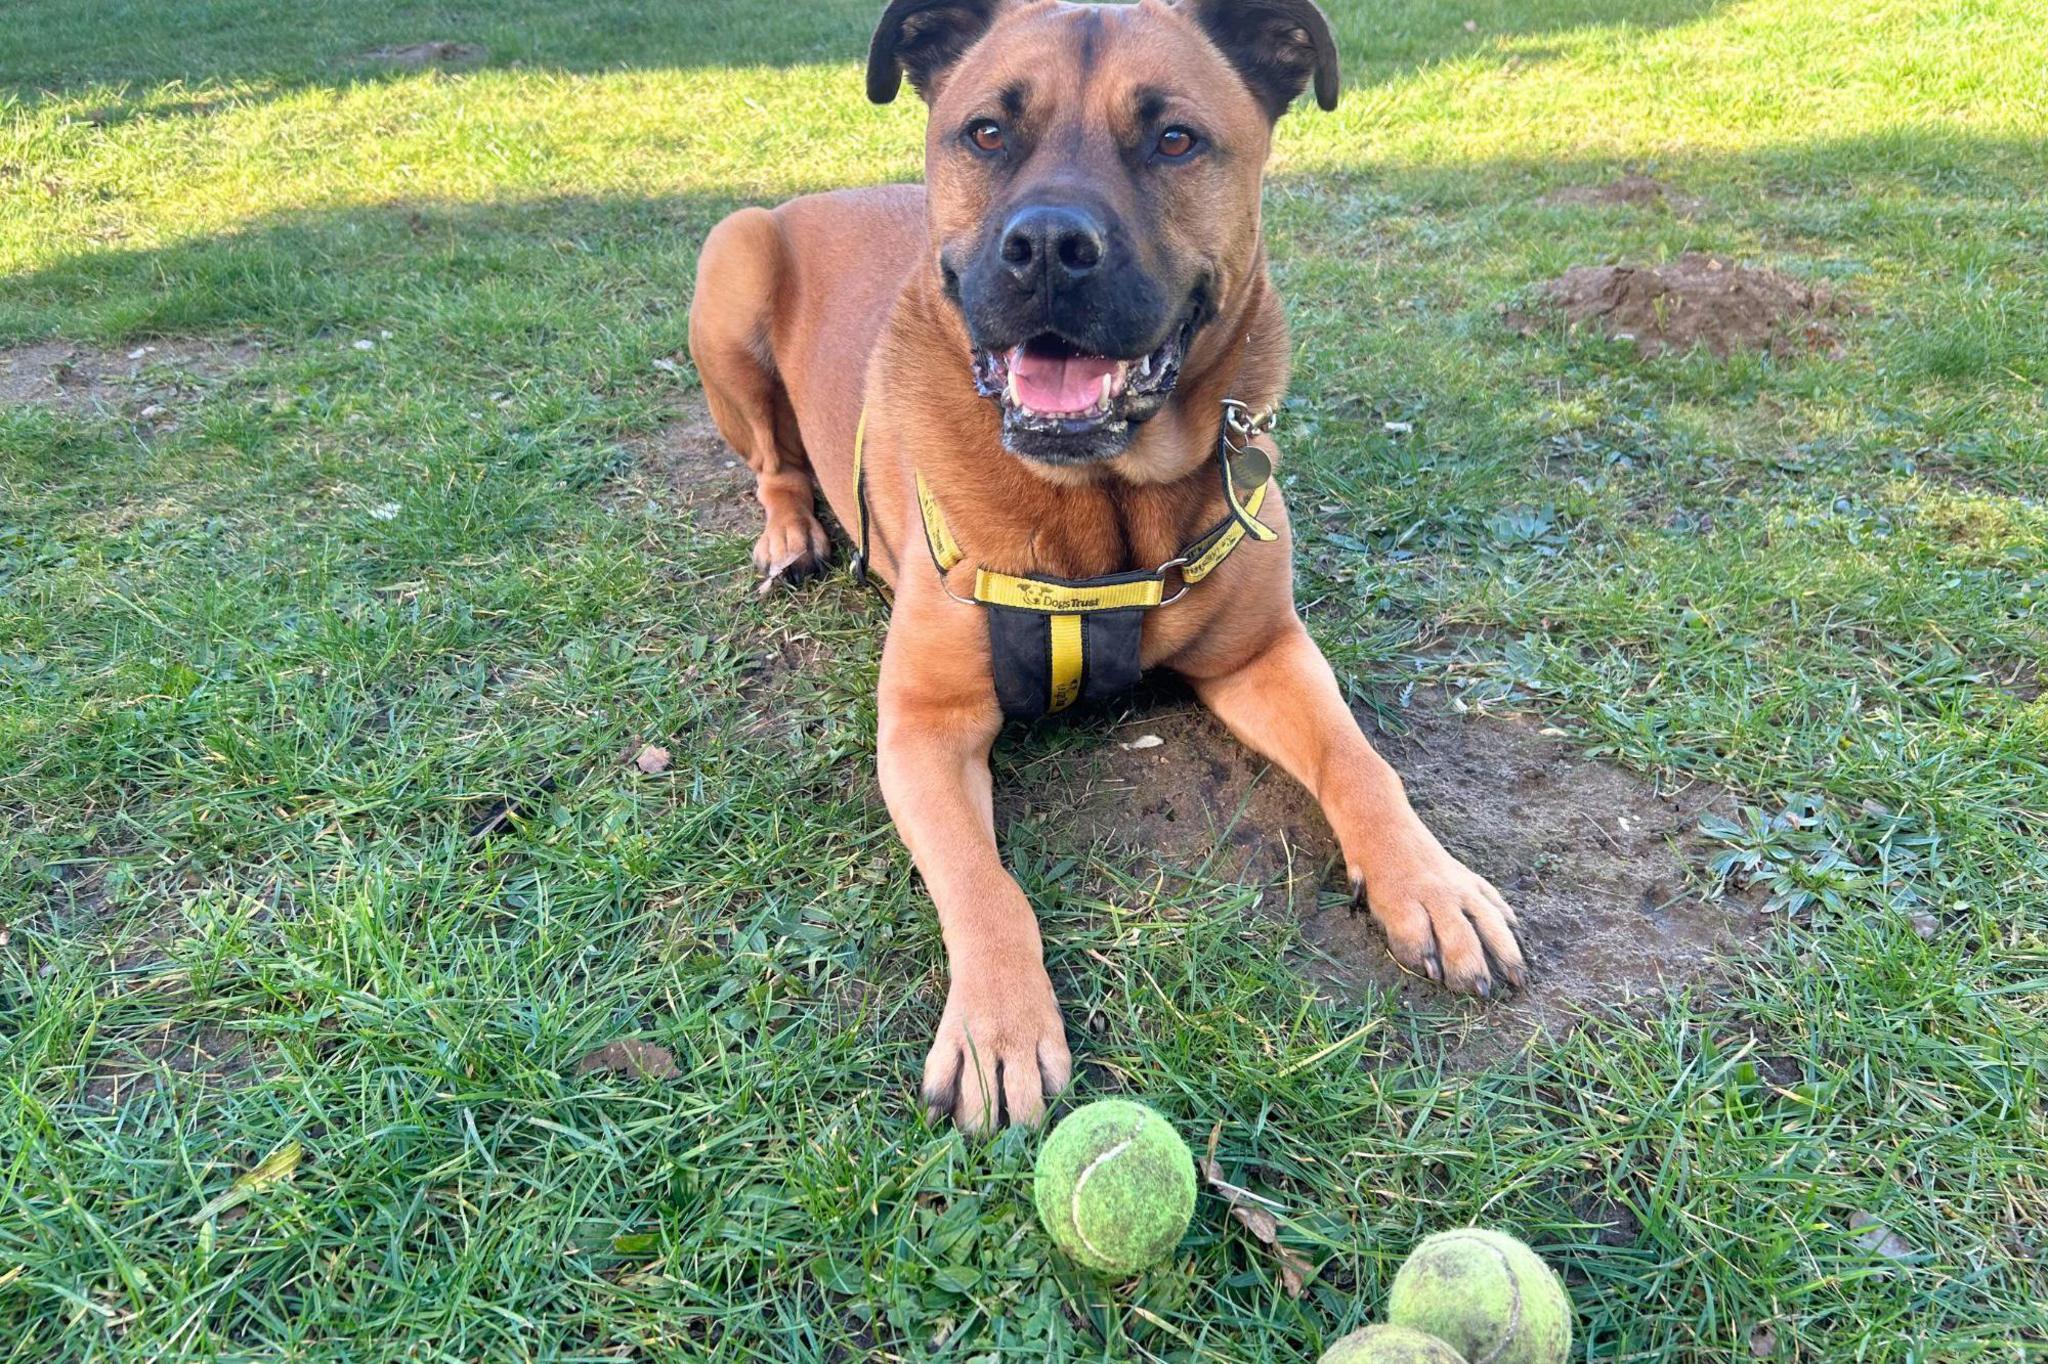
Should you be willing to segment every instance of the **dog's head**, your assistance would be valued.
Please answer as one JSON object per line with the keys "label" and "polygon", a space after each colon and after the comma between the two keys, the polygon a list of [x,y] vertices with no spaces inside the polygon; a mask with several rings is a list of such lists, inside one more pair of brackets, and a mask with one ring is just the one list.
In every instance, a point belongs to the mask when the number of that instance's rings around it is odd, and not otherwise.
{"label": "dog's head", "polygon": [[1134,4],[1067,4],[1052,0],[891,0],[872,40],[867,79],[871,100],[892,100],[906,74],[930,107],[925,164],[936,270],[966,325],[976,386],[1001,408],[1004,443],[1014,452],[1041,461],[1072,464],[1115,457],[1129,444],[1136,427],[1168,403],[1193,342],[1261,267],[1259,197],[1273,123],[1310,82],[1323,109],[1336,106],[1338,59],[1326,20],[1311,0],[1141,0]]}

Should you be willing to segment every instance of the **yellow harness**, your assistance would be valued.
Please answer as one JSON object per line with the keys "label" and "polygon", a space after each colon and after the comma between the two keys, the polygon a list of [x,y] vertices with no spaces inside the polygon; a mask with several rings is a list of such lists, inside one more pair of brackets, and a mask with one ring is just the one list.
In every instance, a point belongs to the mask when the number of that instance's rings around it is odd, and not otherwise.
{"label": "yellow harness", "polygon": [[[1278,534],[1256,518],[1271,484],[1271,462],[1253,439],[1272,426],[1272,412],[1255,415],[1235,400],[1226,400],[1215,454],[1227,515],[1157,568],[1081,580],[1005,573],[977,565],[969,597],[953,593],[947,574],[965,558],[922,471],[915,472],[916,487],[927,546],[949,596],[986,607],[997,693],[1006,718],[1027,719],[1064,710],[1082,699],[1101,701],[1137,682],[1142,612],[1173,603],[1213,571],[1247,538],[1272,542]],[[866,409],[857,426],[854,450],[857,546],[852,565],[856,581],[867,581],[869,522],[863,460]],[[1169,575],[1176,572],[1181,584],[1169,594]]]}

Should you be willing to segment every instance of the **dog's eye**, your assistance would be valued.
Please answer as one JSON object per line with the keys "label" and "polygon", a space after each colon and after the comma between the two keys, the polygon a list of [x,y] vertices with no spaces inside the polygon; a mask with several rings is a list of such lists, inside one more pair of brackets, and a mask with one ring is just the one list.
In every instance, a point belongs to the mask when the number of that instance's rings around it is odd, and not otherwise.
{"label": "dog's eye", "polygon": [[1004,136],[1002,127],[992,120],[979,120],[970,124],[967,129],[967,138],[975,148],[983,152],[992,153],[1001,151],[1004,146]]}
{"label": "dog's eye", "polygon": [[1183,127],[1173,126],[1165,129],[1160,133],[1156,145],[1156,151],[1160,156],[1170,159],[1177,159],[1187,156],[1196,146],[1195,134]]}

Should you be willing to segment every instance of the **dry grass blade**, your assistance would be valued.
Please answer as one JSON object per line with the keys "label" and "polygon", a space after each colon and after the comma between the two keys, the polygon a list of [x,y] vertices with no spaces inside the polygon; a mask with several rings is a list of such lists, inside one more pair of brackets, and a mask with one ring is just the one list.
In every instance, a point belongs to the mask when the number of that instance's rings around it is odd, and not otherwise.
{"label": "dry grass blade", "polygon": [[1203,1178],[1210,1191],[1226,1201],[1232,1216],[1276,1261],[1282,1286],[1291,1298],[1301,1298],[1307,1280],[1315,1271],[1307,1259],[1279,1241],[1279,1222],[1273,1210],[1279,1206],[1224,1178],[1215,1154],[1220,1137],[1221,1122],[1213,1126],[1201,1167]]}
{"label": "dry grass blade", "polygon": [[236,1179],[231,1187],[205,1204],[189,1221],[194,1226],[214,1219],[244,1202],[257,1191],[293,1176],[301,1160],[303,1152],[300,1142],[292,1141],[279,1148],[253,1168]]}

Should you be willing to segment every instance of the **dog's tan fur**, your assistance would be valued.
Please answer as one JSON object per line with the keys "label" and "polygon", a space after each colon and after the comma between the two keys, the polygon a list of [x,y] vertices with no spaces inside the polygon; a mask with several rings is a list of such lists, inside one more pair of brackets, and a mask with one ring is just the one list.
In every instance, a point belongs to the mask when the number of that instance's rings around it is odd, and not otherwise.
{"label": "dog's tan fur", "polygon": [[[704,242],[689,338],[715,423],[755,472],[767,523],[753,555],[763,573],[803,572],[824,562],[829,539],[814,513],[814,486],[843,525],[855,524],[852,442],[863,407],[874,570],[895,590],[880,675],[879,779],[889,808],[938,909],[950,970],[949,996],[924,1072],[926,1101],[972,1130],[1006,1119],[1034,1123],[1070,1076],[1070,1057],[1032,911],[997,853],[987,755],[1000,725],[983,611],[946,593],[921,532],[912,471],[925,473],[972,565],[1076,579],[1161,564],[1224,512],[1212,459],[1222,398],[1266,408],[1283,395],[1290,345],[1268,276],[1260,230],[1260,190],[1270,137],[1269,113],[1183,5],[1082,6],[1019,0],[999,7],[985,33],[931,82],[926,185],[842,191],[734,213]],[[974,390],[964,320],[941,286],[939,250],[981,229],[992,208],[987,182],[942,143],[990,92],[1021,81],[1057,121],[1037,137],[1046,175],[1080,177],[1107,196],[1121,193],[1134,89],[1151,87],[1197,110],[1228,152],[1177,182],[1141,249],[1200,257],[1217,274],[1218,317],[1198,332],[1173,399],[1115,459],[1078,468],[1029,462],[1003,449],[996,410]],[[1287,512],[1276,484],[1261,516],[1281,534],[1278,543],[1246,544],[1183,599],[1146,617],[1142,662],[1180,672],[1232,732],[1314,792],[1338,837],[1351,874],[1402,963],[1458,989],[1485,992],[1495,972],[1517,984],[1522,970],[1512,911],[1494,887],[1449,855],[1410,809],[1398,777],[1368,744],[1293,608]]]}

